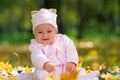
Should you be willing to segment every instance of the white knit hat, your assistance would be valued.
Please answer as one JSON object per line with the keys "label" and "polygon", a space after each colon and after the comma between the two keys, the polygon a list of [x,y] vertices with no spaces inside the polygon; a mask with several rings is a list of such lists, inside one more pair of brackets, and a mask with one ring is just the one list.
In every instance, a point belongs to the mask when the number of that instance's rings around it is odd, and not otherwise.
{"label": "white knit hat", "polygon": [[38,11],[33,11],[31,12],[32,16],[32,21],[31,19],[33,26],[33,34],[35,29],[38,25],[42,24],[46,24],[47,23],[52,25],[56,30],[58,33],[58,29],[56,21],[57,14],[56,13],[56,9],[45,9],[43,8]]}

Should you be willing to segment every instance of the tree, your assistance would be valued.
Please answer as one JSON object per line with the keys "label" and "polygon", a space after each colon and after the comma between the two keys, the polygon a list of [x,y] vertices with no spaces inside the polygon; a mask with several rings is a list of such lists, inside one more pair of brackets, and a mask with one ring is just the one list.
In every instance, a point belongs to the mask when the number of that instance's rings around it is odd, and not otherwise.
{"label": "tree", "polygon": [[77,9],[79,18],[78,27],[77,25],[78,29],[78,38],[82,38],[83,37],[84,25],[85,19],[85,15],[83,5],[83,0],[78,0],[77,3]]}

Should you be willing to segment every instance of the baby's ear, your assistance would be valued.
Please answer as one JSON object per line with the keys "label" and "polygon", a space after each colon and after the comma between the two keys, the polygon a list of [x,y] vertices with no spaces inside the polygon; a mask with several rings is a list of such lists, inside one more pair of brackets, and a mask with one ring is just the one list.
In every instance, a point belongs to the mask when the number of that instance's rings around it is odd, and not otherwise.
{"label": "baby's ear", "polygon": [[31,11],[31,14],[32,18],[35,16],[38,11]]}
{"label": "baby's ear", "polygon": [[58,10],[52,8],[48,10],[52,11],[50,12],[56,13],[57,11]]}

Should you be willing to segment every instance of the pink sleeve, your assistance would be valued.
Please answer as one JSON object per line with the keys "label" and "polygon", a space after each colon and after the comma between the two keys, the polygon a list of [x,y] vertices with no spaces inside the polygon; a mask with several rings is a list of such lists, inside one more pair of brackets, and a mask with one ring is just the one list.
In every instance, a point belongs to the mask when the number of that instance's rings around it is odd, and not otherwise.
{"label": "pink sleeve", "polygon": [[31,52],[31,60],[33,65],[37,68],[43,68],[44,64],[50,60],[48,59],[47,58],[42,51],[39,45],[36,44],[35,41],[32,41],[30,45],[29,44],[29,49]]}
{"label": "pink sleeve", "polygon": [[64,40],[63,38],[64,42],[63,40],[64,44],[67,57],[67,62],[74,62],[77,66],[78,62],[78,54],[75,46],[72,40],[65,35],[64,36]]}

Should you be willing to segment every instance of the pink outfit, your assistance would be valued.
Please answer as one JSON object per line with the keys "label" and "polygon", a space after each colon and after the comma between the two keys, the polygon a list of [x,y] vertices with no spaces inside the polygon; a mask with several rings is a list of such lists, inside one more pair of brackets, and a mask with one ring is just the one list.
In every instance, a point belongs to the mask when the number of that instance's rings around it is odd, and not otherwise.
{"label": "pink outfit", "polygon": [[[35,39],[32,39],[31,41],[31,45],[30,43],[29,49],[31,52],[31,60],[33,64],[35,67],[35,76],[38,78],[34,80],[44,80],[45,77],[49,77],[48,76],[49,73],[45,71],[43,67],[46,62],[50,62],[54,65],[55,71],[51,72],[51,74],[53,74],[57,76],[59,80],[60,80],[60,74],[65,72],[67,73],[65,66],[66,66],[67,62],[72,62],[76,64],[77,66],[78,62],[78,54],[76,49],[72,41],[72,40],[69,39],[66,35],[58,34],[57,35],[55,42],[49,45],[46,45],[38,43]],[[40,11],[38,11],[32,19],[33,29],[33,33],[35,29],[38,25],[43,24],[49,24],[53,25],[53,26],[56,30],[58,32],[57,28],[56,19],[57,16],[56,13],[55,13],[49,9],[40,9]],[[80,72],[78,76],[78,80],[98,80],[99,74],[101,74],[97,71],[96,73],[96,71],[91,73],[86,73],[85,69],[80,69]]]}
{"label": "pink outfit", "polygon": [[72,41],[72,40],[69,39],[66,35],[58,34],[57,33],[57,37],[54,43],[49,45],[44,45],[36,42],[36,40],[34,39],[31,40],[31,44],[30,44],[29,48],[31,52],[31,58],[32,62],[36,69],[37,74],[38,73],[37,75],[42,73],[39,72],[45,72],[43,68],[43,66],[46,62],[50,61],[49,62],[53,63],[54,67],[55,67],[55,71],[51,73],[56,75],[59,76],[62,72],[66,72],[65,67],[66,63],[69,62],[74,62],[77,66],[78,62],[78,54],[76,49]]}

